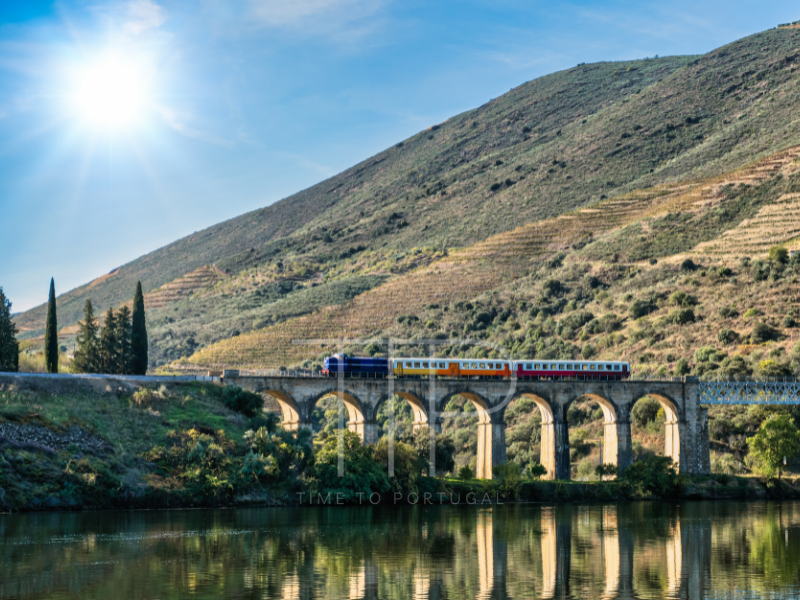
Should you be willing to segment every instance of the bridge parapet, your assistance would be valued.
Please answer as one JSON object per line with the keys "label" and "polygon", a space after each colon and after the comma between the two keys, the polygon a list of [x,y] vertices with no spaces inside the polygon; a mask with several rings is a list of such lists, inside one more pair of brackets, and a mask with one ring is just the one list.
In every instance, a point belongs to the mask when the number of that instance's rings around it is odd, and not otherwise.
{"label": "bridge parapet", "polygon": [[699,382],[700,400],[701,404],[772,404],[776,405],[789,404],[800,404],[800,382],[794,379],[781,381],[718,381]]}

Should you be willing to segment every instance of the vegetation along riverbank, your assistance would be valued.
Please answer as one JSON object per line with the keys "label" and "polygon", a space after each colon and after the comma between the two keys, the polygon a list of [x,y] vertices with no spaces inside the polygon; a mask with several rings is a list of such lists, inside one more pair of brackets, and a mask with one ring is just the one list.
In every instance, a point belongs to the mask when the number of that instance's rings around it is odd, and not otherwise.
{"label": "vegetation along riverbank", "polygon": [[387,477],[389,446],[386,435],[377,444],[365,447],[355,433],[343,433],[344,478],[338,475],[338,436],[283,431],[274,412],[263,409],[263,397],[229,386],[193,383],[162,385],[154,389],[97,381],[70,389],[59,383],[47,383],[31,390],[6,382],[0,387],[0,511],[311,504],[417,503],[422,504],[478,504],[520,501],[595,501],[652,498],[800,498],[800,481],[790,476],[781,479],[721,474],[693,479],[674,472],[668,460],[653,453],[641,455],[623,479],[595,473],[588,481],[538,481],[536,464],[521,466],[514,462],[497,468],[493,481],[474,480],[469,467],[456,468],[451,435],[437,436],[437,477],[429,477],[429,432],[398,431],[394,451],[395,477]]}

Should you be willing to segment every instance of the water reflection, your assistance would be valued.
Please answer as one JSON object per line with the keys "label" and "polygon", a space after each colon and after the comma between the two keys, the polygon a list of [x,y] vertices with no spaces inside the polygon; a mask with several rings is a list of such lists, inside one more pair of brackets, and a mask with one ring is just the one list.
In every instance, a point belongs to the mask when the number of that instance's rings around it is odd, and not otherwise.
{"label": "water reflection", "polygon": [[628,599],[684,599],[730,597],[797,598],[800,591],[800,503],[721,503],[653,504],[649,503],[582,506],[525,506],[337,509],[333,508],[273,509],[0,516],[0,598],[114,598],[118,600],[149,598],[279,598],[284,600],[405,598],[416,600],[447,598]]}

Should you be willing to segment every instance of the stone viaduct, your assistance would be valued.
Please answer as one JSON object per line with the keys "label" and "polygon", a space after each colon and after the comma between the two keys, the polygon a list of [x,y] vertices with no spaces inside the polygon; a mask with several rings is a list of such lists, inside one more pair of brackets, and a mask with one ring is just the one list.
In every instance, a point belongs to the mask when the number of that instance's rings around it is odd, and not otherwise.
{"label": "stone viaduct", "polygon": [[707,409],[701,406],[699,384],[693,377],[675,381],[560,381],[433,379],[365,379],[276,376],[272,377],[242,376],[236,371],[226,371],[223,378],[225,384],[232,384],[273,397],[281,406],[283,427],[292,430],[311,426],[311,414],[317,402],[327,396],[340,397],[348,413],[348,429],[359,434],[365,443],[375,443],[380,432],[376,419],[380,405],[395,395],[405,399],[414,411],[414,428],[431,426],[441,432],[445,406],[452,397],[461,396],[474,403],[479,420],[478,435],[477,478],[491,479],[493,466],[506,462],[505,411],[511,401],[523,397],[532,400],[541,411],[541,463],[547,470],[547,479],[570,479],[569,437],[566,417],[569,406],[581,397],[597,401],[604,415],[603,464],[616,464],[622,474],[632,460],[632,448],[630,414],[635,403],[646,395],[661,403],[666,415],[666,446],[663,453],[675,461],[680,471],[692,474],[710,473],[707,421]]}

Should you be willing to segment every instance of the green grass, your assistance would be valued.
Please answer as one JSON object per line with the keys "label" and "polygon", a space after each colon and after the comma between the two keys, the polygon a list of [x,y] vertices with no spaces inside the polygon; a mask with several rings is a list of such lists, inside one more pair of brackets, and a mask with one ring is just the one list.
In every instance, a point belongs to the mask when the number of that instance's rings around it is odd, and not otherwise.
{"label": "green grass", "polygon": [[134,506],[148,494],[140,485],[154,468],[141,457],[155,446],[164,444],[170,431],[197,428],[224,431],[227,437],[242,446],[242,437],[249,424],[247,419],[225,408],[220,401],[220,387],[200,384],[172,385],[168,387],[162,396],[145,405],[138,405],[131,396],[110,393],[53,394],[42,392],[0,391],[0,423],[25,423],[38,425],[57,432],[75,428],[105,441],[99,450],[74,444],[51,453],[0,443],[0,487],[3,491],[0,506],[15,509],[113,506],[118,505]]}

